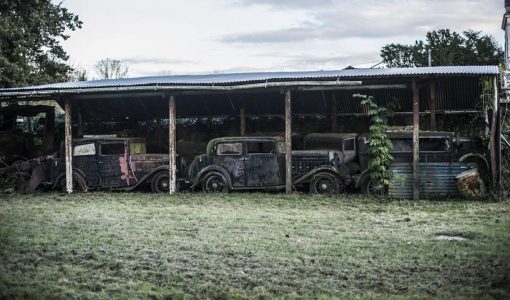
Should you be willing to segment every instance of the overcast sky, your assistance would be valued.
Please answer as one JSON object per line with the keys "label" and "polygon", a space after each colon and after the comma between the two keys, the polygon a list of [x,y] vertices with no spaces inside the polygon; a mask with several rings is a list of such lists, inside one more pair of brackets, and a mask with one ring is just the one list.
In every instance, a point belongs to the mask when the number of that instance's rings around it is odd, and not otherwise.
{"label": "overcast sky", "polygon": [[458,31],[473,29],[494,36],[499,43],[503,45],[504,32],[500,29],[504,7],[504,0],[273,0],[87,0],[65,0],[62,5],[79,16],[83,23],[83,28],[71,33],[71,38],[62,44],[70,56],[71,63],[87,70],[90,78],[96,76],[93,70],[94,63],[105,57],[123,60],[129,67],[129,77],[169,74],[193,74],[223,72],[341,69],[347,66],[368,67],[380,61],[379,49],[387,43],[411,43],[417,39],[422,39],[428,30],[448,28]]}

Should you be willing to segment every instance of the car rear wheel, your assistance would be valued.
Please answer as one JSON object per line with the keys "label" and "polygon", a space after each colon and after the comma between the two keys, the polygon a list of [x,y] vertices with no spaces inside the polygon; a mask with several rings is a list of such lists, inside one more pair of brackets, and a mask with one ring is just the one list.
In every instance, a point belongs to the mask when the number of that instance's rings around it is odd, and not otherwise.
{"label": "car rear wheel", "polygon": [[216,193],[221,192],[225,193],[229,192],[229,188],[228,183],[225,177],[225,176],[220,173],[214,172],[207,174],[204,178],[202,182],[202,189],[204,192],[211,193]]}
{"label": "car rear wheel", "polygon": [[151,182],[151,191],[154,193],[168,193],[169,191],[170,184],[169,180],[169,176],[168,172],[158,172],[153,178]]}
{"label": "car rear wheel", "polygon": [[319,173],[314,176],[310,184],[310,192],[314,194],[318,194],[329,195],[338,193],[340,190],[340,183],[337,177],[332,174],[326,173]]}

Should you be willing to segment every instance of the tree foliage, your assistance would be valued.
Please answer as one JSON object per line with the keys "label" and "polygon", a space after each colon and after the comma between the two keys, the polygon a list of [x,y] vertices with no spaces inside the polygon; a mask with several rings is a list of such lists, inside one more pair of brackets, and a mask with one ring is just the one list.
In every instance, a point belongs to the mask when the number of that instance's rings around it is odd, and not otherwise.
{"label": "tree foliage", "polygon": [[66,63],[69,57],[60,44],[62,40],[67,40],[69,36],[66,31],[80,29],[82,23],[78,17],[59,4],[54,4],[49,0],[1,0],[0,5],[0,87],[10,87],[49,83],[68,80],[73,68]]}
{"label": "tree foliage", "polygon": [[373,97],[359,94],[355,94],[354,97],[362,99],[361,104],[368,108],[368,115],[371,121],[369,129],[369,147],[368,152],[370,155],[368,166],[370,172],[370,176],[376,190],[383,192],[385,187],[389,185],[392,175],[389,167],[394,158],[390,153],[393,147],[392,143],[387,134],[388,128],[388,119],[392,114],[392,112],[386,108],[376,104]]}
{"label": "tree foliage", "polygon": [[99,76],[99,79],[116,79],[123,78],[127,77],[128,71],[128,67],[119,60],[106,58],[99,61],[95,66],[96,71]]}
{"label": "tree foliage", "polygon": [[445,28],[440,30],[427,32],[425,41],[417,40],[413,45],[393,44],[386,45],[382,48],[380,53],[384,63],[389,67],[421,67],[428,66],[428,50],[431,49],[432,66],[467,65],[498,65],[504,62],[504,54],[502,49],[491,35],[483,35],[479,32],[471,30],[464,31],[463,35]]}

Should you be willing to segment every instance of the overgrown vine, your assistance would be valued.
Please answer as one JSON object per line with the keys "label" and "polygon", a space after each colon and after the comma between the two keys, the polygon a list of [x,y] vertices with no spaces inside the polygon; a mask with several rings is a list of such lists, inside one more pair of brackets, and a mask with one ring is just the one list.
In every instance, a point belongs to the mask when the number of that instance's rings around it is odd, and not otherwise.
{"label": "overgrown vine", "polygon": [[370,155],[368,166],[372,183],[375,189],[384,193],[384,187],[388,186],[392,177],[392,172],[388,169],[393,160],[393,156],[390,153],[393,147],[392,143],[388,136],[388,117],[392,116],[393,112],[385,107],[377,105],[372,96],[363,95],[359,94],[355,94],[354,97],[362,99],[361,104],[367,108],[367,113],[370,118],[369,137],[369,145],[368,152]]}

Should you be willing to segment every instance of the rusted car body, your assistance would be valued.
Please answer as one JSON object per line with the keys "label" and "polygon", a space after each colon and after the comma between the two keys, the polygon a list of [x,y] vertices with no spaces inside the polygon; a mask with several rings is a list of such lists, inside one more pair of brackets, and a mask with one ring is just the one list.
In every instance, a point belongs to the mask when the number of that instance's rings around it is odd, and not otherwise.
{"label": "rusted car body", "polygon": [[[227,192],[233,190],[281,190],[285,188],[285,151],[282,137],[272,137],[260,136],[258,137],[229,137],[213,139],[208,143],[206,154],[197,156],[189,166],[188,177],[192,189],[201,189],[206,192]],[[341,191],[345,185],[349,184],[350,180],[348,168],[343,164],[343,157],[339,151],[331,150],[310,150],[308,151],[292,151],[292,181],[294,186],[299,189],[308,189],[314,193],[332,194]]]}
{"label": "rusted car body", "polygon": [[[342,152],[342,156],[345,157],[346,164],[349,168],[353,184],[353,189],[361,189],[362,192],[369,193],[370,185],[370,178],[368,170],[368,163],[370,156],[368,151],[369,147],[369,141],[367,133],[359,136],[354,133],[313,133],[308,135],[304,139],[305,149],[335,149]],[[420,145],[419,160],[422,163],[459,162],[470,161],[476,161],[480,168],[488,168],[488,164],[483,154],[471,152],[467,153],[469,145],[469,151],[473,150],[470,143],[474,143],[471,139],[467,141],[455,139],[453,132],[425,131],[421,131],[419,141]],[[387,133],[394,146],[390,152],[394,158],[393,163],[410,163],[413,161],[412,142],[412,132],[406,131],[391,131]],[[353,139],[356,140],[355,147],[352,146]]]}
{"label": "rusted car body", "polygon": [[[128,191],[143,187],[150,187],[153,192],[164,192],[169,190],[169,159],[168,154],[147,154],[145,140],[141,138],[120,138],[110,137],[106,138],[98,137],[73,140],[73,183],[77,190],[98,189],[124,190]],[[64,147],[62,144],[59,156],[49,159],[49,174],[51,187],[56,188],[65,182],[65,162]],[[177,155],[177,178],[181,177],[184,166],[182,158]]]}

